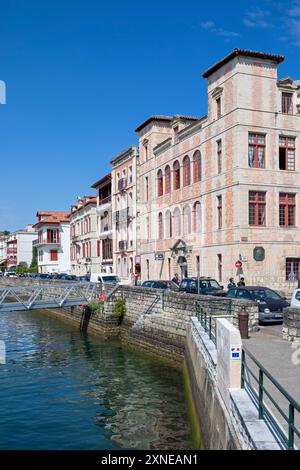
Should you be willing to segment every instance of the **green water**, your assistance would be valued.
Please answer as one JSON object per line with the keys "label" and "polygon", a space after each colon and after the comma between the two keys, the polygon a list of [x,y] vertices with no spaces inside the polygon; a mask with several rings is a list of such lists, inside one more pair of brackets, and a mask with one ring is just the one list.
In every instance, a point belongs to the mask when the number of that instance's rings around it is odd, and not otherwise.
{"label": "green water", "polygon": [[0,364],[0,449],[175,449],[192,449],[191,433],[181,373],[158,362],[126,350],[118,342],[105,341],[95,335],[79,333],[78,328],[36,311],[1,314],[0,320],[0,339],[6,344],[6,364]]}

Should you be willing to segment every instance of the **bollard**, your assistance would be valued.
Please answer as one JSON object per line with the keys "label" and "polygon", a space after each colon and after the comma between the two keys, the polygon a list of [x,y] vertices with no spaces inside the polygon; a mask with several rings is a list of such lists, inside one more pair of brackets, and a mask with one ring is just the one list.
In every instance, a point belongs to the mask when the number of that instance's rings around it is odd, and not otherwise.
{"label": "bollard", "polygon": [[242,305],[241,310],[238,315],[238,326],[241,336],[242,339],[248,339],[248,330],[249,318],[249,314],[246,310],[246,307]]}

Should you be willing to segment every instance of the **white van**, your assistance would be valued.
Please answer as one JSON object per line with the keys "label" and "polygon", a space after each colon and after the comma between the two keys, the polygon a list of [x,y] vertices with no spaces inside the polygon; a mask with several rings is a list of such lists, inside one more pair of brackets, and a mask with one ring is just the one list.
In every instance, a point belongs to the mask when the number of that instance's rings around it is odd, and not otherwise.
{"label": "white van", "polygon": [[296,308],[300,308],[300,289],[298,288],[296,289],[295,289],[292,295],[291,303],[291,307]]}
{"label": "white van", "polygon": [[122,284],[122,283],[119,277],[116,275],[112,273],[92,273],[90,276],[90,282],[94,283],[113,284]]}

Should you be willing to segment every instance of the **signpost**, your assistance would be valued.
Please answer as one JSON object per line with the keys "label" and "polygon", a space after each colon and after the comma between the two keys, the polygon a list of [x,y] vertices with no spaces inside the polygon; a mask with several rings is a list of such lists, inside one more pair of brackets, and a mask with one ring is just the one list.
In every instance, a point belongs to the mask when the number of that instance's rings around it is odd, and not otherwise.
{"label": "signpost", "polygon": [[237,272],[236,274],[238,277],[240,282],[241,275],[243,274],[242,264],[243,265],[242,261],[238,260],[235,263],[235,267],[237,268]]}

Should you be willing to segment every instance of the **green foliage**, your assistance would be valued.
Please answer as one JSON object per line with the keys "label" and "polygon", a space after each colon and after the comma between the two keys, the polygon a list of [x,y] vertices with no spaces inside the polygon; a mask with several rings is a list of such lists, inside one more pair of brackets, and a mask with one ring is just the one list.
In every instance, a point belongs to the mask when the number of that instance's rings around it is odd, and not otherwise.
{"label": "green foliage", "polygon": [[121,298],[117,298],[114,304],[114,314],[121,319],[123,318],[126,312],[126,303],[125,299]]}
{"label": "green foliage", "polygon": [[38,247],[34,246],[32,248],[32,261],[30,267],[31,268],[39,267],[38,266],[38,257],[37,248]]}
{"label": "green foliage", "polygon": [[18,267],[21,268],[28,268],[28,264],[27,263],[22,261],[22,262],[19,263],[17,267],[18,269]]}
{"label": "green foliage", "polygon": [[23,267],[21,266],[17,266],[14,271],[17,273],[36,273],[38,272],[38,268],[37,266],[32,268]]}
{"label": "green foliage", "polygon": [[88,306],[93,313],[102,313],[104,306],[104,301],[100,301],[96,300],[95,301],[91,301],[88,305]]}

